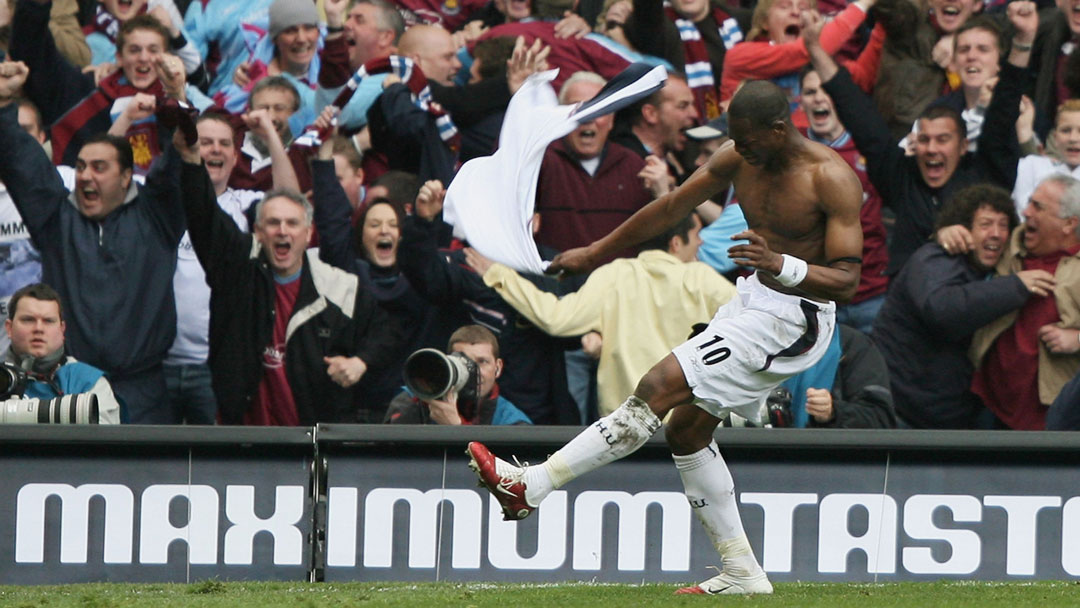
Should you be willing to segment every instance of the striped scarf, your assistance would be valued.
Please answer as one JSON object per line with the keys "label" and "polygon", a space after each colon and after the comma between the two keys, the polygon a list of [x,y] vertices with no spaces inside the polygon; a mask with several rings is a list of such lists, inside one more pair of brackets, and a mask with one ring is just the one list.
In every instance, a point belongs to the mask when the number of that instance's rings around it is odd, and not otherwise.
{"label": "striped scarf", "polygon": [[[331,105],[339,110],[345,107],[355,92],[360,82],[369,75],[388,73],[398,76],[411,91],[414,104],[431,115],[434,119],[441,138],[451,149],[458,150],[460,137],[448,113],[433,99],[426,78],[418,66],[410,59],[404,56],[392,55],[371,60],[360,67],[349,80]],[[294,145],[317,147],[323,142],[337,122],[335,116],[332,127],[320,130],[310,125],[301,136],[295,140]]]}
{"label": "striped scarf", "polygon": [[[97,32],[101,33],[111,42],[115,43],[116,39],[121,23],[114,15],[107,11],[103,4],[97,4],[95,14],[89,23],[82,27],[82,31],[85,36]],[[147,12],[147,5],[144,5],[138,12],[138,14],[143,14]]]}
{"label": "striped scarf", "polygon": [[[665,4],[664,9],[667,15],[675,24],[684,48],[687,83],[694,93],[696,108],[704,121],[720,116],[719,103],[718,78],[714,76],[705,44],[697,27],[693,22],[678,15],[671,6]],[[714,6],[711,13],[719,27],[718,32],[724,43],[725,49],[729,50],[737,43],[743,41],[743,34],[736,20],[720,7]]]}
{"label": "striped scarf", "polygon": [[[122,71],[118,70],[101,81],[98,88],[69,110],[51,126],[51,135],[54,164],[75,164],[75,156],[85,140],[108,127],[122,111],[124,107],[136,93],[147,93],[162,98],[166,94],[160,80],[155,80],[151,86],[140,90],[131,85],[124,76]],[[160,154],[156,120],[152,117],[132,125],[124,135],[132,145],[135,165],[135,172],[140,175],[146,174],[154,157]]]}

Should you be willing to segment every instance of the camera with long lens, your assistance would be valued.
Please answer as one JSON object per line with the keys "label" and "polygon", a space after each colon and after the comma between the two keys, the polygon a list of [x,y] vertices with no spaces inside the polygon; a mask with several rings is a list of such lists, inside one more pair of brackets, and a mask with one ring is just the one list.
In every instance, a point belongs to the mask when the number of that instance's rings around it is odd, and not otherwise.
{"label": "camera with long lens", "polygon": [[418,398],[425,401],[443,399],[451,390],[457,393],[459,402],[476,402],[479,392],[479,370],[477,364],[463,353],[457,352],[448,355],[430,347],[413,352],[405,361],[403,374],[406,387]]}
{"label": "camera with long lens", "polygon": [[[777,386],[771,392],[762,406],[760,425],[770,428],[782,428],[791,427],[794,422],[791,408],[792,396],[791,392],[784,386]],[[727,418],[722,421],[722,426],[729,427],[758,427],[759,424],[731,412]]]}
{"label": "camera with long lens", "polygon": [[83,393],[67,395],[51,399],[23,398],[22,395],[28,383],[28,377],[25,371],[13,365],[2,363],[0,369],[0,424],[48,423],[65,424],[99,424],[99,408],[97,396],[91,393]]}

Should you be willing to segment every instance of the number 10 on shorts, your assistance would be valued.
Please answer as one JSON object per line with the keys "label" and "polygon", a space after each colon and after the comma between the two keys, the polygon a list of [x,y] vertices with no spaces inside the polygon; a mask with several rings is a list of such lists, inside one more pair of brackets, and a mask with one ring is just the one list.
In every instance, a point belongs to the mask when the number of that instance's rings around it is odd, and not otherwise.
{"label": "number 10 on shorts", "polygon": [[[731,353],[730,349],[725,347],[719,347],[705,353],[702,357],[702,361],[707,365],[713,365],[721,362],[727,359]],[[725,338],[714,334],[713,338],[697,347],[699,351],[707,349],[722,342]]]}

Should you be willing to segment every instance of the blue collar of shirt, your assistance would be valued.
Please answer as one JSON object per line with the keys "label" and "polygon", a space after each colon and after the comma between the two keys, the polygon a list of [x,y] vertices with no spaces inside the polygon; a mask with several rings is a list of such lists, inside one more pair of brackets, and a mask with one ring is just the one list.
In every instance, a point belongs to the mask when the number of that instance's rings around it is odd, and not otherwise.
{"label": "blue collar of shirt", "polygon": [[850,134],[845,130],[841,136],[834,140],[830,141],[818,135],[810,129],[807,129],[807,137],[812,141],[823,144],[835,149],[845,146],[850,140]]}

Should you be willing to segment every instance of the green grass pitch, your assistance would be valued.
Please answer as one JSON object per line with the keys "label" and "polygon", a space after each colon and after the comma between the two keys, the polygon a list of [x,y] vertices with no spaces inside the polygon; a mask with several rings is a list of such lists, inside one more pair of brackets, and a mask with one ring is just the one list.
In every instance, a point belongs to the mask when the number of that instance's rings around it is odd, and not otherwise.
{"label": "green grass pitch", "polygon": [[277,583],[222,582],[214,580],[187,585],[103,583],[55,586],[0,586],[0,606],[23,608],[89,608],[138,607],[200,608],[246,606],[261,608],[310,608],[386,606],[437,608],[447,607],[562,608],[577,606],[647,607],[718,606],[827,608],[906,607],[940,607],[1009,608],[1027,606],[1046,608],[1080,606],[1080,581],[998,582],[959,582],[864,584],[780,583],[772,596],[675,596],[673,585],[626,585],[587,583],[533,584],[473,583]]}

